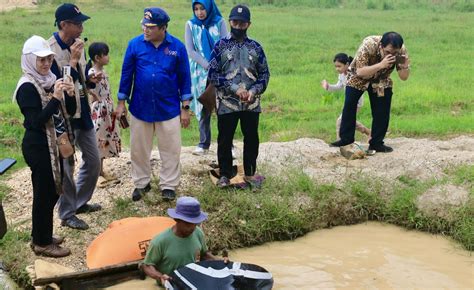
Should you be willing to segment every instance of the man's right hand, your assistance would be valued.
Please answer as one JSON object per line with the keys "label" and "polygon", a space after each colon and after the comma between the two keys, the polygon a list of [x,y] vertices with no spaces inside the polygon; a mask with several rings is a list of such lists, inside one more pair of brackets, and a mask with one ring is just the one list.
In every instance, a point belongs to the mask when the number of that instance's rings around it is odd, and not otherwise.
{"label": "man's right hand", "polygon": [[236,93],[236,94],[240,99],[243,102],[247,102],[249,97],[248,91],[242,88],[239,88]]}
{"label": "man's right hand", "polygon": [[117,106],[115,110],[116,117],[119,118],[123,115],[127,116],[127,109],[126,111],[125,101],[123,100],[119,100]]}
{"label": "man's right hand", "polygon": [[388,68],[394,64],[396,60],[396,56],[394,56],[390,54],[389,54],[384,57],[384,58],[380,63],[381,69],[383,69]]}
{"label": "man's right hand", "polygon": [[81,39],[77,38],[73,44],[70,47],[71,54],[70,65],[75,68],[77,64],[78,63],[84,49],[84,43]]}

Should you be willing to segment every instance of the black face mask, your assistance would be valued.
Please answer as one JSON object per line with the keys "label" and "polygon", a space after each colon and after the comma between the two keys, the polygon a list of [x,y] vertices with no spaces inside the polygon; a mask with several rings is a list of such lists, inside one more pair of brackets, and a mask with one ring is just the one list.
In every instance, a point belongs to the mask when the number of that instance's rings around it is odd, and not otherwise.
{"label": "black face mask", "polygon": [[236,39],[241,40],[246,36],[246,33],[247,29],[238,29],[231,27],[231,33]]}

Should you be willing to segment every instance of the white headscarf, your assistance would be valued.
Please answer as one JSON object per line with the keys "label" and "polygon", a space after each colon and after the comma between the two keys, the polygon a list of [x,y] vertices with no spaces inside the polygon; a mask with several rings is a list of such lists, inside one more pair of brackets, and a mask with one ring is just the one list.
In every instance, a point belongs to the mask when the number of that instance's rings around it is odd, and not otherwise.
{"label": "white headscarf", "polygon": [[42,75],[38,72],[36,67],[36,63],[38,56],[32,53],[22,54],[21,61],[21,66],[23,73],[31,76],[42,88],[46,89],[50,89],[54,84],[56,80],[56,76],[49,70],[48,75]]}

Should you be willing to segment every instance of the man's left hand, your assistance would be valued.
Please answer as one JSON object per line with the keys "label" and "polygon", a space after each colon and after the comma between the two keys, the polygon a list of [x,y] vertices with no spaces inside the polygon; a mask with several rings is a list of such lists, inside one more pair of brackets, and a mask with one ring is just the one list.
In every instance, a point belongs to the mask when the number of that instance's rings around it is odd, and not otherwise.
{"label": "man's left hand", "polygon": [[182,109],[181,112],[180,119],[182,128],[187,128],[189,126],[190,122],[190,114],[189,110],[186,110]]}

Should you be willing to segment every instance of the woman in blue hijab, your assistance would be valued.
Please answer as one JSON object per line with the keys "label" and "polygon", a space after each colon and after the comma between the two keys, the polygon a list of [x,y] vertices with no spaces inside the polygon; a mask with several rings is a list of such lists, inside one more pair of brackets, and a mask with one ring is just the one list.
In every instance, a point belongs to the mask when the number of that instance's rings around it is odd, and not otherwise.
{"label": "woman in blue hijab", "polygon": [[206,87],[207,73],[208,71],[210,55],[215,43],[221,38],[226,36],[228,32],[225,21],[222,17],[220,12],[213,0],[192,0],[193,17],[186,23],[185,30],[185,41],[187,52],[189,57],[192,83],[192,91],[193,97],[191,107],[199,121],[200,141],[193,154],[198,155],[204,155],[208,153],[211,141],[211,135],[210,126],[211,112],[209,112],[196,100],[204,91]]}

